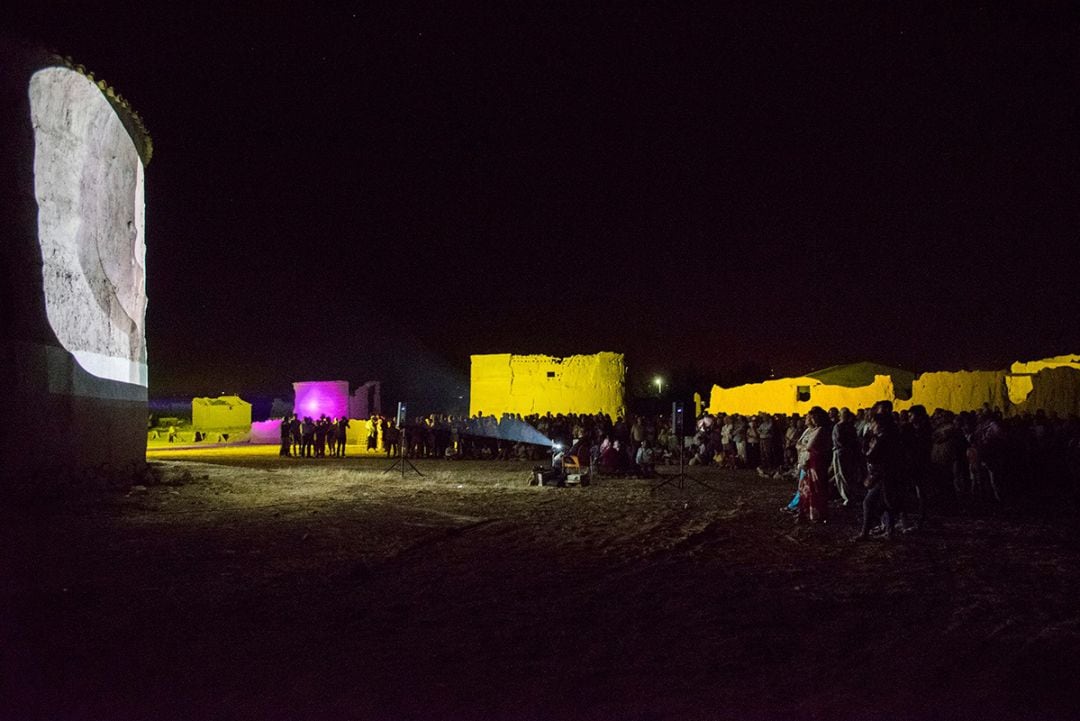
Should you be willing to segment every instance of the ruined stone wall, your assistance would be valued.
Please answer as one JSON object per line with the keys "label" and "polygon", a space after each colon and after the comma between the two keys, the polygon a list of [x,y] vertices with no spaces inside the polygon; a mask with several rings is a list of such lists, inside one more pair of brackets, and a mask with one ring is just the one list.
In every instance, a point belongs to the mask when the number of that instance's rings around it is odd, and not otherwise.
{"label": "ruined stone wall", "polygon": [[[856,388],[828,385],[809,377],[780,379],[726,389],[714,385],[708,408],[711,413],[736,413],[747,415],[762,411],[772,413],[804,413],[813,406],[829,407],[869,408],[878,400],[892,400],[895,410],[903,410],[920,403],[930,412],[940,409],[956,412],[976,410],[987,404],[1008,414],[1032,412],[1040,408],[1063,415],[1080,412],[1080,369],[1073,368],[1071,363],[1044,365],[1037,373],[1016,375],[1001,371],[925,372],[913,381],[911,399],[897,399],[891,378],[877,375],[873,384]],[[810,390],[810,400],[797,401],[799,387]]]}
{"label": "ruined stone wall", "polygon": [[959,371],[955,372],[930,372],[921,374],[913,383],[911,401],[895,404],[898,409],[906,408],[916,404],[921,404],[932,414],[937,408],[954,412],[977,410],[987,403],[992,407],[1003,411],[1007,410],[1009,403],[1004,371]]}
{"label": "ruined stone wall", "polygon": [[1012,411],[1016,413],[1034,412],[1041,409],[1047,412],[1053,412],[1062,417],[1073,415],[1080,415],[1080,369],[1067,366],[1045,368],[1033,376],[1020,376],[1029,380],[1031,388],[1027,396],[1017,402]]}
{"label": "ruined stone wall", "polygon": [[355,390],[349,399],[349,407],[348,418],[353,419],[366,419],[381,412],[381,383],[377,381],[369,381]]}
{"label": "ruined stone wall", "polygon": [[192,402],[192,425],[197,431],[218,430],[238,428],[246,428],[251,426],[252,405],[236,396],[222,396],[217,398],[195,398]]}
{"label": "ruined stone wall", "polygon": [[[144,326],[146,300],[144,258],[145,252],[144,159],[149,145],[132,134],[132,118],[118,110],[116,93],[55,57],[7,42],[0,42],[0,214],[0,254],[3,270],[0,303],[0,372],[20,422],[0,424],[0,444],[21,450],[6,461],[0,474],[27,483],[95,465],[118,469],[145,462],[147,361]],[[64,438],[64,443],[29,444],[16,437],[26,427],[42,438]]]}
{"label": "ruined stone wall", "polygon": [[592,355],[579,355],[563,358],[540,355],[519,355],[503,354],[475,355],[471,357],[470,414],[499,415],[509,413],[526,415],[548,413],[607,413],[613,418],[625,413],[625,363],[623,354],[605,352]]}
{"label": "ruined stone wall", "polygon": [[1072,355],[1070,354],[1032,361],[1022,361],[1014,362],[1010,367],[1009,372],[1013,374],[1035,374],[1045,369],[1062,367],[1080,370],[1080,355]]}
{"label": "ruined stone wall", "polygon": [[[815,406],[857,409],[871,406],[879,400],[894,400],[895,392],[891,376],[877,375],[871,384],[859,387],[829,385],[810,377],[803,377],[778,379],[726,389],[714,385],[708,407],[709,413],[721,413],[749,415],[760,412],[788,414],[796,413],[803,414]],[[809,390],[809,400],[799,401],[799,388]]]}

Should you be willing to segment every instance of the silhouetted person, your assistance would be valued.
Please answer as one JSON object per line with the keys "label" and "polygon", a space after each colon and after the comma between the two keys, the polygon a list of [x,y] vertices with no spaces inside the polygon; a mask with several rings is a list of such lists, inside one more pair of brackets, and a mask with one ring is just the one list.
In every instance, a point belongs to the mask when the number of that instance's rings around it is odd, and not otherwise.
{"label": "silhouetted person", "polygon": [[292,441],[292,455],[299,458],[302,454],[302,435],[300,418],[295,414],[293,414],[289,423],[289,430]]}
{"label": "silhouetted person", "polygon": [[345,458],[345,451],[347,436],[347,430],[350,426],[349,419],[345,416],[341,416],[336,423],[336,443],[334,456]]}
{"label": "silhouetted person", "polygon": [[310,417],[305,417],[301,425],[302,444],[301,455],[304,457],[312,457],[314,451],[315,433],[315,425]]}
{"label": "silhouetted person", "polygon": [[286,457],[290,455],[291,436],[290,421],[289,417],[282,418],[279,430],[280,432],[280,444],[279,455]]}
{"label": "silhouetted person", "polygon": [[325,414],[315,423],[314,432],[314,452],[315,457],[324,457],[326,444],[328,425]]}
{"label": "silhouetted person", "polygon": [[900,474],[903,460],[903,449],[899,431],[893,419],[891,401],[881,401],[875,407],[875,412],[868,435],[866,455],[867,465],[867,477],[864,484],[868,489],[863,505],[863,522],[861,531],[854,540],[868,539],[871,526],[879,517],[883,522],[887,538],[893,537],[897,509],[899,505],[898,497],[902,490]]}
{"label": "silhouetted person", "polygon": [[384,446],[388,458],[392,456],[397,456],[399,451],[399,444],[401,437],[401,433],[397,427],[394,420],[390,420],[385,424],[383,432]]}

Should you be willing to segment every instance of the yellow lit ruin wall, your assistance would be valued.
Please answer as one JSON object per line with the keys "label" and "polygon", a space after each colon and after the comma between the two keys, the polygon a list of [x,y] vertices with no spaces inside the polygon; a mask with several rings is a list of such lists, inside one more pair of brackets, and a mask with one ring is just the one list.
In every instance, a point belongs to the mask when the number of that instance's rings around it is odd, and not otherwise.
{"label": "yellow lit ruin wall", "polygon": [[[879,400],[894,399],[895,393],[892,377],[886,375],[876,375],[873,383],[867,386],[855,387],[828,385],[814,378],[806,377],[778,379],[726,389],[713,385],[708,408],[710,413],[735,413],[746,415],[760,412],[790,414],[795,413],[804,414],[814,406],[857,409],[871,406]],[[809,401],[798,401],[798,391],[800,387],[808,388],[810,393]]]}
{"label": "yellow lit ruin wall", "polygon": [[1080,412],[1080,400],[1077,386],[1080,382],[1080,355],[1062,355],[1039,360],[1013,363],[1005,380],[1009,399],[1016,413],[1033,412],[1040,409],[1065,415]]}
{"label": "yellow lit ruin wall", "polygon": [[249,428],[251,424],[251,404],[236,396],[222,396],[218,398],[195,398],[192,402],[192,426],[198,430],[217,430],[237,428]]}
{"label": "yellow lit ruin wall", "polygon": [[1006,373],[1002,371],[960,371],[956,372],[929,372],[921,375],[913,381],[911,402],[897,403],[897,409],[907,408],[915,404],[921,404],[931,413],[938,409],[956,412],[980,409],[986,402],[993,408],[1005,411],[1009,406],[1007,389],[1005,381]]}
{"label": "yellow lit ruin wall", "polygon": [[[1080,370],[1067,366],[1045,368],[1032,376],[1009,376],[1008,381],[1026,380],[1031,386],[1028,394],[1021,398],[1014,399],[1013,413],[1034,412],[1041,409],[1049,413],[1053,412],[1063,417],[1072,414],[1080,414]],[[1010,385],[1010,400],[1014,393],[1012,385]]]}
{"label": "yellow lit ruin wall", "polygon": [[1080,355],[1062,355],[1040,360],[1023,362],[1019,361],[1012,364],[1010,368],[1010,373],[1015,374],[1035,374],[1045,369],[1062,367],[1080,370]]}
{"label": "yellow lit ruin wall", "polygon": [[[852,388],[825,384],[810,377],[780,379],[726,389],[714,385],[708,408],[710,412],[738,413],[745,415],[759,412],[804,414],[812,406],[830,407],[869,408],[878,400],[891,400],[896,410],[909,409],[912,405],[921,404],[930,412],[939,409],[955,412],[978,410],[986,404],[1011,415],[1043,409],[1063,416],[1080,412],[1080,371],[1069,362],[1043,366],[1035,373],[1015,375],[1002,371],[969,371],[924,373],[914,380],[911,399],[897,399],[891,377],[878,375],[872,385]],[[809,401],[797,401],[798,387],[809,387]],[[1034,362],[1023,367],[1037,368]]]}
{"label": "yellow lit ruin wall", "polygon": [[625,360],[621,353],[604,352],[592,355],[580,355],[563,358],[539,355],[488,354],[471,356],[470,414],[499,415],[509,413],[524,415],[550,413],[607,413],[613,418],[624,414],[625,408],[624,398]]}

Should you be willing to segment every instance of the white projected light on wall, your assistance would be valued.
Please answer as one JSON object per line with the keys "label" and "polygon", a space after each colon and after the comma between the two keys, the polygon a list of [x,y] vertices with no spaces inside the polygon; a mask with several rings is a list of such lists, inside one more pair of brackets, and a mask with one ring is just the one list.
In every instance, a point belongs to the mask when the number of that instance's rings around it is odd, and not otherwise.
{"label": "white projected light on wall", "polygon": [[144,331],[145,305],[145,218],[143,165],[132,139],[100,89],[86,76],[65,67],[51,67],[37,71],[30,80],[29,95],[34,133],[34,188],[38,209],[38,238],[42,251],[44,295],[48,320],[59,341],[85,371],[99,378],[147,386],[147,370]]}

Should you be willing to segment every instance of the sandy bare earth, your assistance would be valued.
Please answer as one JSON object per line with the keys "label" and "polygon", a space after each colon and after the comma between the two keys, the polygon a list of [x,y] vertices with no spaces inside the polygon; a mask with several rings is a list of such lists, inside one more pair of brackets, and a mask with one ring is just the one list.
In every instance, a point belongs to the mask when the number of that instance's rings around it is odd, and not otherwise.
{"label": "sandy bare earth", "polygon": [[712,489],[694,485],[651,492],[649,480],[603,479],[587,488],[529,487],[529,464],[417,462],[425,476],[385,474],[381,459],[302,461],[275,458],[273,449],[153,453],[154,475],[144,489],[72,490],[46,503],[7,503],[0,512],[2,592],[0,719],[1071,719],[1080,717],[1080,559],[1075,509],[972,510],[900,541],[851,545],[857,512],[840,508],[829,526],[796,527],[776,510],[790,495],[789,483],[734,471],[698,471]]}

